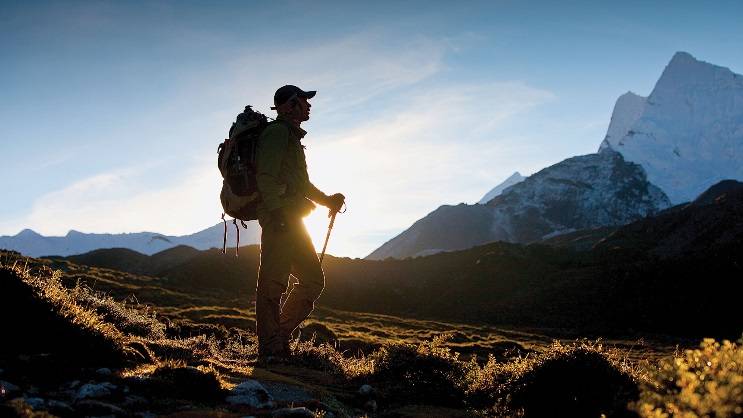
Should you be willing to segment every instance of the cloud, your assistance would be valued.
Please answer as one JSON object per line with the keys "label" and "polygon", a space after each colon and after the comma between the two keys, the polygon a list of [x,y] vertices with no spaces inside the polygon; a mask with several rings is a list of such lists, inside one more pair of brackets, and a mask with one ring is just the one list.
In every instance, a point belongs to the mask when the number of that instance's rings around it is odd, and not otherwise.
{"label": "cloud", "polygon": [[[509,120],[553,99],[554,94],[517,82],[449,85],[435,90],[422,89],[409,95],[379,117],[361,123],[349,130],[325,134],[319,133],[309,140],[307,150],[311,177],[316,185],[327,192],[341,191],[347,196],[350,209],[342,218],[347,228],[336,232],[337,248],[354,249],[351,253],[363,256],[440,205],[474,201],[501,180],[517,170],[526,171],[519,161],[533,150],[531,143],[521,141],[520,136],[502,129]],[[311,221],[316,235],[322,230],[326,221],[321,216]],[[371,237],[367,242],[359,242],[359,234]],[[384,239],[378,235],[381,230],[388,234]],[[477,187],[485,179],[487,186]]]}
{"label": "cloud", "polygon": [[126,232],[149,231],[178,235],[194,232],[198,229],[217,223],[221,212],[218,196],[221,179],[215,167],[202,161],[169,184],[153,187],[156,182],[153,177],[158,175],[156,166],[144,165],[102,173],[78,181],[60,190],[43,195],[36,200],[24,223],[38,232],[49,235],[64,235],[70,228],[87,232]]}
{"label": "cloud", "polygon": [[[203,138],[212,136],[217,128],[228,123],[246,100],[265,112],[276,87],[289,82],[321,92],[313,101],[313,114],[306,143],[311,179],[327,193],[342,192],[348,196],[349,212],[339,216],[329,250],[331,254],[363,256],[441,204],[475,201],[495,184],[517,170],[528,174],[528,167],[519,166],[532,145],[518,133],[507,130],[508,123],[553,98],[552,93],[518,82],[441,82],[435,78],[446,70],[446,54],[453,49],[451,40],[417,37],[389,46],[392,39],[381,32],[367,32],[328,42],[278,48],[267,45],[237,50],[221,72],[208,79],[202,73],[190,80],[152,118],[154,127],[161,120],[179,120],[156,137],[178,137],[177,158],[167,161],[158,158],[123,169],[98,173],[37,198],[22,224],[45,234],[64,234],[71,228],[87,232],[130,232],[147,230],[170,234],[187,234],[216,223],[221,213],[218,197],[221,180],[210,152],[184,164],[182,158],[194,158],[185,151],[207,153]],[[318,210],[307,221],[317,247],[321,247],[328,223],[323,210]],[[198,118],[181,118],[184,102]],[[142,138],[153,136],[151,132],[138,125]]]}

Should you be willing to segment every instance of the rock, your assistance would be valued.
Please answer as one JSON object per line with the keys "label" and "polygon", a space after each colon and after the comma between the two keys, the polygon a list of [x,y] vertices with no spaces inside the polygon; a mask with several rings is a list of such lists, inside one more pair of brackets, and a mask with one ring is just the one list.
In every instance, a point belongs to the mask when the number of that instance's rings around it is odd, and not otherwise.
{"label": "rock", "polygon": [[358,393],[360,395],[368,398],[373,396],[375,391],[373,387],[371,385],[365,384],[359,388]]}
{"label": "rock", "polygon": [[375,400],[368,400],[364,405],[364,409],[370,412],[376,412],[377,410],[377,404]]}
{"label": "rock", "polygon": [[79,400],[91,398],[100,398],[110,396],[111,392],[117,388],[116,386],[108,382],[98,384],[94,383],[89,383],[82,386],[77,393],[75,400]]}
{"label": "rock", "polygon": [[19,393],[21,388],[11,383],[6,381],[0,380],[0,398],[10,397]]}
{"label": "rock", "polygon": [[104,415],[111,416],[125,416],[127,415],[125,411],[117,406],[97,400],[87,399],[77,402],[75,405],[77,409],[77,413],[83,416],[100,416]]}
{"label": "rock", "polygon": [[68,388],[73,389],[80,385],[81,382],[78,380],[73,380],[75,381],[71,381],[67,386]]}
{"label": "rock", "polygon": [[274,408],[276,405],[271,395],[261,383],[255,380],[248,380],[241,383],[230,391],[230,395],[225,398],[226,402],[235,405],[243,405],[258,409]]}
{"label": "rock", "polygon": [[123,405],[127,407],[133,407],[145,405],[148,403],[148,400],[144,397],[136,395],[129,395],[124,398]]}
{"label": "rock", "polygon": [[25,403],[35,410],[40,409],[45,409],[46,405],[46,401],[44,399],[37,397],[24,397],[24,399]]}
{"label": "rock", "polygon": [[297,407],[293,408],[284,408],[278,409],[272,412],[271,415],[272,418],[313,418],[317,415],[314,412],[304,407]]}
{"label": "rock", "polygon": [[271,395],[274,400],[279,403],[283,401],[296,404],[311,401],[315,399],[308,391],[298,386],[277,382],[265,382],[264,386]]}
{"label": "rock", "polygon": [[62,416],[69,416],[73,415],[75,411],[70,405],[65,402],[60,401],[56,400],[48,400],[46,405],[48,410],[51,414]]}
{"label": "rock", "polygon": [[97,370],[96,369],[96,373],[101,376],[110,376],[112,373],[111,369],[107,368],[101,368]]}

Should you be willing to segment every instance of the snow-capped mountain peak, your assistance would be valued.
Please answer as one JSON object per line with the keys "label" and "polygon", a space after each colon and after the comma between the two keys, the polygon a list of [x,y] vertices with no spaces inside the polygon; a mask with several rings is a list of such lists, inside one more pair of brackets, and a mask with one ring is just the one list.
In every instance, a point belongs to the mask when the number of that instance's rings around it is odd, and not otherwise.
{"label": "snow-capped mountain peak", "polygon": [[600,146],[599,151],[603,151],[607,148],[617,149],[621,141],[627,134],[632,126],[639,118],[643,113],[646,103],[647,98],[636,94],[630,91],[624,94],[618,98],[615,104],[608,130],[606,136]]}
{"label": "snow-capped mountain peak", "polygon": [[642,104],[639,96],[632,98],[623,96],[617,101],[607,135],[601,149],[609,146],[623,155],[626,160],[640,164],[646,170],[648,180],[662,189],[674,203],[689,201],[710,186],[724,179],[743,179],[743,81],[743,77],[725,68],[697,60],[688,53],[680,52],[675,54],[663,72],[652,92]]}
{"label": "snow-capped mountain peak", "polygon": [[526,177],[523,176],[517,171],[501,183],[496,186],[483,196],[477,203],[480,204],[485,204],[494,198],[498,196],[504,192],[507,188],[523,181]]}

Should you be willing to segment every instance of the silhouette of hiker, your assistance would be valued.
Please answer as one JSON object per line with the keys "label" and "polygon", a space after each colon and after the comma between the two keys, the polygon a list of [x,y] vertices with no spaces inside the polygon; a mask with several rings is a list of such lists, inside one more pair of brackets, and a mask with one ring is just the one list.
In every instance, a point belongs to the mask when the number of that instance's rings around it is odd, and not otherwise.
{"label": "silhouette of hiker", "polygon": [[[313,244],[302,221],[315,207],[313,201],[329,208],[331,212],[338,212],[343,205],[345,197],[339,193],[329,196],[318,189],[309,180],[302,138],[308,133],[300,127],[301,123],[308,120],[311,106],[308,100],[315,96],[316,91],[305,91],[293,85],[285,85],[275,92],[273,109],[277,110],[277,119],[264,130],[259,139],[256,159],[258,188],[263,201],[258,207],[258,219],[262,228],[260,265],[257,285],[256,308],[256,320],[260,358],[285,357],[289,355],[289,341],[292,333],[313,310],[315,301],[320,295],[324,287],[324,275]],[[290,273],[298,280],[281,307],[281,296],[287,289]]]}

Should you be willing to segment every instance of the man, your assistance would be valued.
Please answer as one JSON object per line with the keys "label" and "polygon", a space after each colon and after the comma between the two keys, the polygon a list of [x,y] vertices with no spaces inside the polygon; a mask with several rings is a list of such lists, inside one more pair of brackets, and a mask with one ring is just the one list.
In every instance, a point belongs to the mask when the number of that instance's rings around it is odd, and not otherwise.
{"label": "man", "polygon": [[[277,119],[264,130],[259,139],[256,160],[258,189],[263,200],[258,209],[259,222],[262,228],[261,255],[256,298],[256,320],[260,358],[285,357],[289,355],[289,340],[292,333],[313,310],[315,301],[320,295],[324,287],[324,275],[312,242],[302,221],[315,207],[313,201],[329,208],[331,213],[339,211],[344,202],[344,196],[340,193],[329,196],[319,190],[309,180],[302,138],[307,134],[299,125],[308,120],[311,106],[308,100],[315,96],[316,91],[305,91],[293,85],[285,85],[275,92],[273,109],[277,110]],[[287,290],[289,273],[299,279],[281,307],[281,295]]]}

